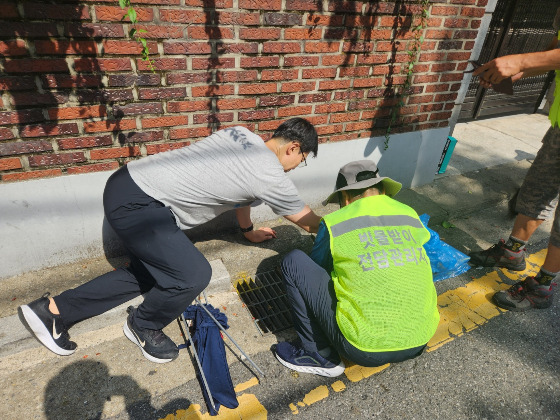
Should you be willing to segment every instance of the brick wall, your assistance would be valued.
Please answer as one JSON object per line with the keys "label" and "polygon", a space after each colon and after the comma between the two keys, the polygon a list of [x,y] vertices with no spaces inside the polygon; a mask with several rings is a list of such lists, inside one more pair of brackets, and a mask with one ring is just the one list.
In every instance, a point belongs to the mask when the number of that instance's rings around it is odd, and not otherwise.
{"label": "brick wall", "polygon": [[[419,11],[415,1],[271,0],[133,0],[157,70],[152,73],[141,59],[141,47],[126,36],[131,26],[121,19],[123,12],[116,1],[46,2],[0,0],[0,174],[2,182],[115,169],[129,160],[186,145],[210,134],[214,130],[237,124],[245,125],[266,138],[284,120],[298,115],[315,123],[322,143],[384,135],[391,106],[395,103],[392,90],[405,80],[400,67],[408,60],[407,50],[411,37],[411,14]],[[392,133],[447,126],[487,0],[432,1],[429,21],[413,81],[412,92],[402,109],[403,123]]]}

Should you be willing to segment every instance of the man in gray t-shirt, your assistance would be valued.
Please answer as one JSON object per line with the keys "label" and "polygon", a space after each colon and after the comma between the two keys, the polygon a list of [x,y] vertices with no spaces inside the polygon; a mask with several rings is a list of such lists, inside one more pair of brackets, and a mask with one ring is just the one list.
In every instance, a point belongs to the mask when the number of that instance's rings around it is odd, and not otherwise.
{"label": "man in gray t-shirt", "polygon": [[250,205],[258,200],[268,204],[276,214],[283,216],[309,232],[317,232],[320,219],[299,197],[296,189],[286,173],[303,163],[310,153],[316,156],[318,145],[317,133],[311,123],[301,118],[293,118],[281,124],[267,142],[244,127],[227,128],[189,146],[128,163],[109,178],[104,193],[104,209],[107,220],[129,251],[132,260],[129,267],[117,269],[54,297],[45,296],[19,308],[23,317],[38,339],[50,350],[60,355],[71,355],[77,346],[69,337],[68,328],[80,321],[102,313],[144,293],[144,301],[137,308],[129,307],[129,315],[123,327],[125,335],[139,347],[145,357],[154,362],[163,363],[174,360],[178,354],[177,346],[161,330],[179,316],[207,286],[211,277],[211,266],[182,231],[210,220],[227,210],[234,209],[242,232],[251,242],[261,242],[276,237],[275,231],[267,227],[254,230],[250,215]]}

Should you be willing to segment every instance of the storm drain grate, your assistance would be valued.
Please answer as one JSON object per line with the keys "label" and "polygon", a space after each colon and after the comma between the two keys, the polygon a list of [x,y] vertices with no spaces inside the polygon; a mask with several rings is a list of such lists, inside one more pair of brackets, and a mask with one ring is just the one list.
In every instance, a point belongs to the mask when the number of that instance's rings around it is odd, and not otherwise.
{"label": "storm drain grate", "polygon": [[290,307],[281,275],[281,274],[275,271],[270,271],[257,274],[253,276],[242,276],[237,279],[235,286],[239,296],[254,320],[256,326],[262,335],[279,332],[288,328],[292,327],[292,319],[290,311]]}

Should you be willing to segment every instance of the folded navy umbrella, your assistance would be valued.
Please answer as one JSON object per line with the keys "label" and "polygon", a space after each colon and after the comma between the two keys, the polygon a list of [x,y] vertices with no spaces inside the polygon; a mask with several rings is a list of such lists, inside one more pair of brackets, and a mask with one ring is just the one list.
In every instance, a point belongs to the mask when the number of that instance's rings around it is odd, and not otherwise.
{"label": "folded navy umbrella", "polygon": [[[219,328],[205,310],[199,305],[190,305],[183,313],[185,319],[192,320],[192,340],[195,347],[214,402],[215,411],[210,403],[210,398],[200,376],[201,387],[210,415],[217,415],[220,405],[233,409],[239,406],[230,375],[226,357],[224,341]],[[204,304],[205,307],[220,324],[225,329],[229,328],[227,321],[227,316],[209,304]]]}

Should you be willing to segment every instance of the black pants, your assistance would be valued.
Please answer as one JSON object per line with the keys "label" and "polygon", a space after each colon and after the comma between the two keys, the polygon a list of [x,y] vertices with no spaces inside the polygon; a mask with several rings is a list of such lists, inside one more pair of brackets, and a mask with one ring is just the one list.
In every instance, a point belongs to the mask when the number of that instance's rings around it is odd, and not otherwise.
{"label": "black pants", "polygon": [[423,351],[425,345],[405,350],[378,352],[366,352],[359,349],[350,344],[340,330],[336,318],[336,308],[337,300],[332,280],[328,273],[301,250],[294,250],[287,254],[283,260],[281,266],[287,291],[288,298],[291,304],[294,326],[305,350],[312,352],[316,352],[329,346],[334,347],[339,354],[349,360],[362,366],[371,367],[381,366],[387,363],[396,363],[419,356]]}
{"label": "black pants", "polygon": [[211,277],[211,267],[206,259],[178,227],[171,211],[160,202],[145,194],[134,182],[125,165],[110,177],[105,188],[103,199],[104,209],[107,220],[127,248],[131,256],[131,264],[126,268],[120,268],[96,278],[74,289],[68,290],[54,298],[63,320],[68,327],[80,321],[100,314],[144,293],[144,300],[135,313],[134,323],[140,328],[161,329],[180,315],[207,286]]}

